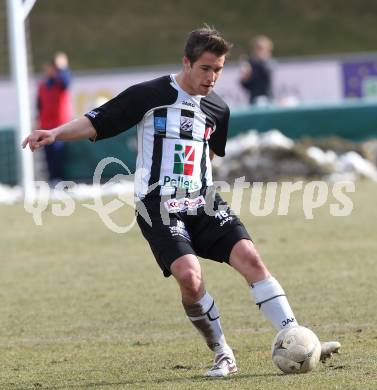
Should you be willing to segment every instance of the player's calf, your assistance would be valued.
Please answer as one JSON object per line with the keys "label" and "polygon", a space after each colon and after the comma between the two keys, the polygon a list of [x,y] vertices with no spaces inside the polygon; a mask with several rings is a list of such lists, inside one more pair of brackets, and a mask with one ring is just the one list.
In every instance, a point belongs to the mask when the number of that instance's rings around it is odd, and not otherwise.
{"label": "player's calf", "polygon": [[[221,327],[219,312],[212,297],[206,292],[200,300],[194,304],[189,304],[183,303],[185,311],[191,322],[203,337],[209,348],[215,353],[215,364],[219,363],[219,359],[216,360],[219,356],[224,356],[231,357],[234,361],[234,356],[232,350],[227,343]],[[224,367],[220,370],[227,370]]]}

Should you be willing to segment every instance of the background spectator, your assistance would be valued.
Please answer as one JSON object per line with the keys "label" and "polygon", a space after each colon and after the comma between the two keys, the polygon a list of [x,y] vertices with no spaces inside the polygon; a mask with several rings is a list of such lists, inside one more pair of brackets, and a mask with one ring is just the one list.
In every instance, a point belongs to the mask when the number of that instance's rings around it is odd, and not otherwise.
{"label": "background spectator", "polygon": [[[72,118],[72,109],[69,88],[71,81],[71,73],[69,69],[68,58],[65,53],[59,52],[49,62],[44,65],[43,73],[43,77],[39,84],[37,97],[38,119],[38,127],[48,130],[67,122]],[[64,141],[59,141],[51,145],[48,145],[45,149],[46,160],[49,174],[49,180],[52,184],[63,179],[63,174]]]}
{"label": "background spectator", "polygon": [[272,77],[272,62],[271,58],[273,49],[273,43],[267,36],[260,35],[252,39],[250,43],[250,57],[242,61],[241,66],[241,76],[240,80],[241,84],[250,94],[250,104],[261,104],[272,99],[271,85]]}

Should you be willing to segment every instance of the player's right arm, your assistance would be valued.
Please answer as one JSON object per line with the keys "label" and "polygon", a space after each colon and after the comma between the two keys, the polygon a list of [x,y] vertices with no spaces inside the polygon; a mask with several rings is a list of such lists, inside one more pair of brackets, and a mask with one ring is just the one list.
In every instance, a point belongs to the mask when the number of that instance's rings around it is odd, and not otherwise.
{"label": "player's right arm", "polygon": [[28,144],[32,152],[42,147],[51,144],[57,140],[68,141],[72,141],[84,139],[95,139],[97,134],[96,131],[91,122],[87,117],[81,117],[50,130],[35,130],[23,141],[22,146],[24,149]]}

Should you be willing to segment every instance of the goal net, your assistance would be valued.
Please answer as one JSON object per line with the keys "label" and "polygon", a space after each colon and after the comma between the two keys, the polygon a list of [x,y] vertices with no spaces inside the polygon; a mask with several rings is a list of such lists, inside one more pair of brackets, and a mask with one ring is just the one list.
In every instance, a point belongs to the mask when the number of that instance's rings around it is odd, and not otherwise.
{"label": "goal net", "polygon": [[32,127],[30,91],[30,74],[32,74],[32,61],[29,29],[27,16],[36,0],[8,0],[0,2],[0,100],[6,102],[0,109],[0,184],[12,185],[19,184],[23,187],[25,199],[31,199],[34,195],[34,159],[29,151],[21,151],[20,143],[23,138],[30,133]]}
{"label": "goal net", "polygon": [[[18,181],[18,167],[15,146],[16,142],[15,135],[15,123],[11,123],[11,116],[6,113],[4,108],[5,104],[2,104],[0,110],[0,184],[15,185]],[[10,65],[9,61],[10,57],[8,42],[8,37],[6,11],[6,2],[0,2],[0,94],[7,94],[10,88]],[[6,100],[9,103],[5,106],[12,106],[16,103]],[[1,99],[4,103],[5,100]]]}

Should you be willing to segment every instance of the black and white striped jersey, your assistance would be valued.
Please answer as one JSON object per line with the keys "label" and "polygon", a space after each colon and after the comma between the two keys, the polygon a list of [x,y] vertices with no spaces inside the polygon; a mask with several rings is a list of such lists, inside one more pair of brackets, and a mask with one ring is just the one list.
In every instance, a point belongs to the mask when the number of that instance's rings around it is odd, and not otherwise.
{"label": "black and white striped jersey", "polygon": [[135,194],[140,200],[147,196],[174,195],[178,192],[193,193],[212,185],[212,173],[209,155],[209,148],[218,156],[224,156],[227,137],[229,114],[229,109],[225,102],[214,92],[206,96],[192,96],[185,92],[177,83],[173,74],[132,86],[108,102],[86,114],[97,132],[96,140],[114,136],[137,125],[138,148],[135,179]]}

